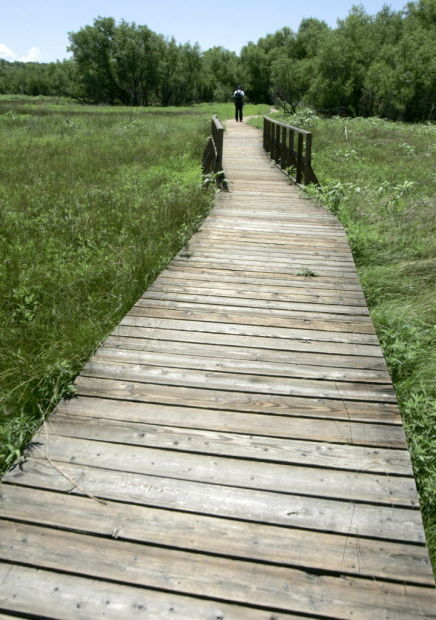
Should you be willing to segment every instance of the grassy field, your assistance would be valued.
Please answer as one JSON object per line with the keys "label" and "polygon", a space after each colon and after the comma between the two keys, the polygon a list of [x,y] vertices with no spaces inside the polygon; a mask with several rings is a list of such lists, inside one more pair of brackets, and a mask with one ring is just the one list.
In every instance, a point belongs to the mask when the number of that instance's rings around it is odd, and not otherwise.
{"label": "grassy field", "polygon": [[312,131],[314,144],[313,167],[322,187],[309,186],[304,194],[321,202],[338,216],[346,229],[367,301],[397,393],[421,499],[428,541],[434,568],[436,564],[436,365],[435,331],[436,305],[436,262],[435,253],[436,231],[436,126],[395,123],[375,118],[363,119],[320,119],[307,109],[292,117],[277,116],[283,121]]}
{"label": "grassy field", "polygon": [[1,96],[0,101],[0,295],[0,471],[14,461],[41,421],[61,397],[72,391],[71,382],[83,364],[169,260],[185,243],[207,213],[213,200],[211,187],[205,188],[201,178],[200,159],[212,114],[217,113],[223,119],[233,116],[233,105],[201,105],[188,108],[132,108],[83,106],[66,100]]}

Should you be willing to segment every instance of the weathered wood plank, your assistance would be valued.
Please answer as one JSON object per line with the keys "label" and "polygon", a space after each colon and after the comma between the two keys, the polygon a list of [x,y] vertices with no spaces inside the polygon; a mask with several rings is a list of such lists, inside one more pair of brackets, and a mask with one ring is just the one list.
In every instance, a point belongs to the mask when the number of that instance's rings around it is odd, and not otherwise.
{"label": "weathered wood plank", "polygon": [[291,246],[269,244],[264,244],[248,240],[246,241],[242,240],[238,243],[235,241],[223,239],[220,243],[219,248],[214,249],[210,242],[210,237],[203,239],[201,233],[195,237],[176,255],[181,258],[191,258],[194,254],[214,256],[218,256],[229,255],[235,258],[238,257],[243,259],[252,258],[257,261],[286,263],[297,260],[309,260],[321,262],[336,267],[339,265],[347,268],[354,267],[354,261],[351,253],[342,252],[338,253],[330,250],[313,249],[305,248],[301,246],[294,248]]}
{"label": "weathered wood plank", "polygon": [[[396,613],[398,618],[408,618],[418,610],[418,617],[431,618],[434,594],[432,589],[414,586],[384,583],[382,591],[374,581],[354,578],[318,576],[294,569],[239,561],[151,546],[144,549],[143,545],[107,540],[96,556],[93,538],[82,534],[62,532],[28,525],[4,522],[3,526],[7,542],[0,542],[0,551],[5,559],[48,568],[61,568],[64,572],[109,579],[120,582],[180,593],[201,596],[207,591],[208,596],[224,602],[232,602],[300,612],[322,612],[338,618],[345,618],[355,614],[363,618],[372,618],[374,614]],[[371,599],[371,609],[367,607]]]}
{"label": "weathered wood plank", "polygon": [[[384,476],[373,476],[366,473],[380,471],[384,474],[389,473],[412,475],[405,450],[376,449],[350,445],[320,443],[242,434],[220,433],[208,430],[192,429],[129,422],[76,416],[72,419],[68,416],[58,413],[51,418],[49,429],[52,435],[109,442],[114,441],[128,445],[204,454],[214,454],[220,456],[241,458],[271,462],[295,464],[294,472],[302,479],[310,475],[315,480],[320,474],[311,470],[298,469],[298,463],[303,462],[307,465],[355,471],[364,471],[366,475],[356,476],[354,483],[361,482],[363,487],[368,481],[380,486],[384,494],[374,491],[373,501],[381,501],[388,496],[388,503],[398,503],[415,506],[418,502],[413,479],[393,478],[386,480]],[[339,472],[332,475],[340,480],[344,477]],[[265,475],[269,468],[264,467]],[[355,494],[359,493],[361,489],[356,489]]]}
{"label": "weathered wood plank", "polygon": [[376,345],[370,345],[351,343],[313,341],[307,338],[297,339],[291,339],[257,336],[235,335],[223,332],[216,323],[214,331],[188,331],[167,329],[151,327],[138,327],[126,325],[120,325],[112,332],[114,336],[120,336],[145,339],[164,340],[192,343],[201,343],[209,345],[220,344],[232,346],[250,347],[254,349],[268,349],[292,352],[308,352],[337,355],[377,357],[382,358],[380,347]]}
{"label": "weathered wood plank", "polygon": [[168,299],[178,301],[184,301],[195,302],[199,304],[206,303],[213,303],[219,305],[258,308],[278,309],[289,311],[295,310],[301,312],[307,312],[309,316],[324,318],[323,315],[351,315],[353,321],[357,316],[367,317],[368,313],[366,308],[346,305],[326,303],[307,303],[303,301],[284,302],[280,301],[246,299],[237,297],[227,297],[216,295],[203,295],[175,292],[156,292],[150,289],[142,298],[143,302],[147,299]]}
{"label": "weathered wood plank", "polygon": [[[383,578],[404,582],[433,585],[433,581],[426,551],[423,546],[371,540],[298,529],[285,528],[251,522],[225,519],[183,512],[170,511],[130,504],[128,510],[128,519],[125,518],[125,505],[114,502],[104,505],[84,497],[54,493],[36,489],[3,485],[0,512],[2,518],[72,530],[84,533],[94,533],[123,540],[155,544],[182,549],[190,548],[195,551],[298,567],[320,569],[334,573]],[[401,571],[395,566],[398,561]],[[319,552],[314,556],[313,549]]]}
{"label": "weathered wood plank", "polygon": [[[174,259],[174,264],[184,267],[188,265],[192,265],[198,268],[213,266],[217,268],[232,269],[236,271],[250,271],[253,273],[268,273],[272,271],[282,276],[298,276],[301,268],[301,261],[295,262],[267,264],[263,261],[254,262],[249,260],[233,260],[224,256],[220,259],[204,257],[198,258],[193,257],[189,259]],[[333,280],[345,279],[350,282],[357,282],[357,274],[350,270],[346,271],[332,268],[324,268],[321,260],[315,271],[321,276],[328,276]]]}
{"label": "weathered wood plank", "polygon": [[79,395],[92,396],[130,401],[183,405],[220,410],[220,409],[247,412],[346,420],[380,422],[401,424],[401,418],[397,407],[388,403],[376,403],[290,396],[266,395],[258,393],[230,392],[166,385],[164,390],[160,384],[148,384],[80,376],[75,381]]}
{"label": "weathered wood plank", "polygon": [[[252,290],[244,288],[229,287],[225,288],[216,288],[213,292],[214,296],[218,296],[247,299],[260,300],[270,300],[282,302],[296,302],[312,304],[322,304],[327,305],[332,304],[350,306],[359,308],[363,307],[366,308],[366,304],[363,299],[355,299],[348,297],[343,297],[339,294],[333,298],[325,297],[318,292],[310,294],[297,292],[297,294],[292,293],[274,292],[271,293],[258,290]],[[178,292],[179,287],[171,283],[156,281],[148,290],[142,299],[147,299],[148,294],[160,291]],[[203,295],[208,295],[208,290],[205,291],[203,287],[192,284],[189,285],[185,283],[182,290],[186,294]]]}
{"label": "weathered wood plank", "polygon": [[[129,618],[150,618],[188,620],[195,618],[202,618],[213,620],[245,620],[248,612],[252,620],[271,620],[271,612],[184,596],[116,583],[29,567],[4,563],[0,565],[0,579],[2,586],[0,590],[0,605],[12,612],[59,620],[85,620],[107,618],[111,620],[118,620],[122,617]],[[274,619],[302,620],[300,616],[274,611]]]}
{"label": "weathered wood plank", "polygon": [[[388,373],[380,370],[363,370],[344,368],[332,368],[320,365],[314,366],[301,363],[299,358],[293,357],[294,363],[284,363],[264,361],[241,360],[236,357],[232,358],[220,357],[216,352],[216,357],[203,355],[201,349],[196,352],[189,348],[191,354],[186,354],[170,349],[170,353],[161,350],[157,351],[139,351],[101,346],[94,356],[95,360],[178,368],[189,368],[207,371],[224,371],[236,373],[242,371],[246,374],[254,374],[266,376],[272,376],[319,379],[389,384],[390,380]],[[314,355],[312,361],[319,362]]]}
{"label": "weathered wood plank", "polygon": [[[157,467],[150,463],[152,474],[131,473],[128,466],[118,463],[123,470],[107,467],[114,463],[104,455],[90,466],[83,464],[72,465],[64,460],[48,462],[45,458],[30,457],[23,466],[10,472],[5,479],[13,484],[74,493],[78,492],[71,479],[87,492],[101,498],[194,513],[318,531],[383,540],[423,544],[425,540],[420,512],[412,509],[336,500],[240,487],[184,479],[175,472],[175,477],[163,477],[159,475]],[[177,469],[175,461],[168,466]],[[61,459],[69,458],[62,454]]]}
{"label": "weathered wood plank", "polygon": [[[307,286],[308,278],[297,274],[283,274],[272,272],[266,273],[257,273],[250,270],[237,270],[230,268],[224,268],[210,264],[205,265],[201,267],[195,266],[188,261],[178,265],[171,263],[165,271],[166,274],[192,273],[198,276],[202,274],[208,275],[211,281],[221,278],[228,280],[237,282],[241,280],[259,283],[266,281],[272,286],[278,285],[299,287],[300,286]],[[358,282],[323,276],[310,279],[312,289],[322,288],[339,289],[345,291],[356,291],[361,290]]]}
{"label": "weathered wood plank", "polygon": [[317,312],[306,313],[300,309],[279,309],[272,307],[260,308],[242,304],[235,303],[229,307],[220,299],[217,303],[211,302],[210,298],[201,302],[193,301],[188,298],[180,301],[174,298],[174,294],[166,300],[161,295],[159,299],[139,298],[134,307],[139,308],[144,307],[193,309],[213,313],[213,319],[217,313],[245,313],[248,317],[247,324],[252,324],[250,317],[266,316],[284,319],[288,318],[292,327],[292,320],[305,321],[307,327],[317,323],[322,323],[326,330],[329,323],[333,324],[332,332],[336,324],[342,323],[342,329],[339,325],[339,331],[362,333],[375,333],[374,329],[367,316],[361,315],[352,315]]}
{"label": "weathered wood plank", "polygon": [[[227,456],[220,454],[219,448],[198,446],[199,454],[189,452],[188,442],[195,439],[195,432],[179,430],[179,439],[175,439],[178,434],[167,427],[160,431],[161,447],[167,449],[150,448],[139,445],[122,445],[104,440],[104,424],[95,424],[94,431],[103,441],[94,441],[88,436],[88,441],[78,438],[52,435],[48,442],[43,434],[37,435],[35,440],[39,445],[33,451],[35,458],[46,458],[47,452],[52,460],[78,463],[122,471],[133,471],[150,475],[158,475],[200,482],[231,485],[235,487],[268,490],[283,493],[310,495],[314,497],[364,501],[379,503],[416,506],[418,502],[414,480],[405,478],[409,473],[401,450],[398,455],[383,456],[383,449],[373,450],[353,446],[354,454],[375,452],[373,461],[369,461],[372,472],[379,472],[383,475],[356,472],[351,465],[342,471],[341,452],[329,454],[337,446],[308,446],[307,466],[271,463],[260,459],[261,454],[256,455],[255,446],[251,448],[252,457],[250,461],[250,446],[245,450],[239,446],[240,458],[230,458],[235,456],[229,447]],[[307,467],[318,463],[327,463],[328,467],[338,467],[327,474],[319,467]],[[136,437],[136,444],[142,439],[147,445],[146,432],[138,429],[143,438]],[[294,441],[294,454],[298,464],[298,442]],[[167,439],[170,435],[174,442],[171,446]],[[206,435],[205,431],[196,431],[197,435]],[[321,519],[318,529],[325,529]],[[113,422],[119,430],[123,424]],[[397,476],[389,478],[392,469]],[[216,458],[210,459],[207,451]],[[213,433],[208,432],[212,442]],[[292,444],[288,451],[292,455]],[[241,445],[244,441],[238,436]],[[124,437],[130,432],[126,429]],[[157,432],[156,441],[160,440]],[[131,431],[129,437],[135,436]],[[80,424],[74,428],[79,430]],[[338,446],[343,449],[347,446]]]}
{"label": "weathered wood plank", "polygon": [[66,415],[73,419],[77,416],[84,417],[100,417],[105,419],[195,429],[212,430],[220,432],[246,433],[248,429],[251,435],[296,439],[308,439],[319,441],[397,448],[406,448],[406,443],[403,429],[401,425],[363,423],[347,421],[302,417],[277,416],[219,410],[195,408],[188,406],[175,406],[112,400],[80,396],[70,400],[61,402],[57,409],[57,413]]}
{"label": "weathered wood plank", "polygon": [[[176,286],[182,287],[186,286],[188,280],[190,285],[207,289],[210,288],[212,281],[214,289],[242,288],[253,291],[262,291],[268,293],[275,294],[276,298],[282,294],[289,294],[289,289],[292,285],[295,294],[315,294],[324,297],[336,297],[340,296],[345,299],[356,299],[360,301],[364,300],[364,296],[361,292],[354,290],[345,290],[339,287],[335,290],[332,284],[322,287],[311,287],[307,277],[306,282],[299,280],[288,280],[286,286],[272,282],[266,278],[253,279],[221,276],[217,275],[213,277],[210,272],[206,274],[191,271],[177,272],[167,270],[159,276],[155,282],[157,284],[167,283]],[[154,286],[153,283],[150,288]]]}
{"label": "weathered wood plank", "polygon": [[[375,336],[374,332],[363,322],[354,323],[325,320],[309,319],[292,315],[280,315],[276,313],[264,312],[251,313],[235,308],[229,311],[224,306],[211,306],[208,310],[203,308],[203,305],[161,302],[152,299],[152,303],[133,306],[127,316],[148,316],[156,318],[173,318],[187,320],[214,321],[212,322],[278,327],[321,331],[349,333],[355,334]],[[210,308],[214,311],[211,317]]]}
{"label": "weathered wood plank", "polygon": [[267,338],[302,339],[331,342],[343,342],[351,344],[364,344],[375,345],[378,349],[378,338],[372,334],[360,334],[356,333],[321,330],[317,330],[307,326],[296,329],[288,327],[254,325],[230,322],[226,323],[202,319],[193,321],[189,319],[178,320],[169,318],[159,318],[140,316],[128,313],[119,324],[132,326],[165,328],[177,330],[200,331],[227,333],[237,335],[262,336]]}
{"label": "weathered wood plank", "polygon": [[239,231],[232,228],[219,227],[215,225],[213,228],[207,228],[203,226],[200,230],[205,239],[212,235],[215,238],[225,238],[229,240],[237,240],[238,238],[255,240],[258,242],[267,243],[271,241],[277,244],[292,244],[294,248],[298,247],[335,250],[341,251],[348,255],[350,250],[346,242],[345,238],[326,238],[322,235],[317,236],[300,233],[281,233],[276,230],[253,229],[249,230],[242,229]]}
{"label": "weathered wood plank", "polygon": [[395,393],[391,387],[383,384],[373,383],[353,383],[291,378],[287,377],[266,376],[242,373],[218,372],[186,368],[174,368],[100,360],[96,356],[86,364],[82,371],[82,376],[97,377],[145,383],[155,383],[165,385],[176,385],[242,392],[249,393],[281,394],[288,396],[306,396],[310,398],[326,398],[395,403],[396,399]]}
{"label": "weathered wood plank", "polygon": [[[336,244],[340,247],[346,247],[345,241],[347,236],[339,229],[333,229],[327,226],[306,225],[302,225],[294,221],[286,221],[282,220],[277,222],[271,219],[257,220],[251,218],[247,219],[237,219],[229,217],[224,218],[212,215],[209,220],[208,224],[213,226],[215,230],[224,230],[239,231],[237,230],[260,232],[274,232],[283,236],[288,232],[292,237],[297,236],[303,236],[317,237],[330,244]],[[266,261],[271,260],[267,256]]]}
{"label": "weathered wood plank", "polygon": [[[102,346],[114,349],[116,348],[133,351],[152,351],[164,353],[184,354],[189,353],[193,356],[208,357],[216,357],[222,359],[233,359],[253,363],[257,361],[287,364],[291,363],[315,366],[321,366],[328,367],[333,373],[337,369],[364,371],[382,373],[383,384],[387,375],[386,366],[383,357],[351,356],[335,354],[334,356],[317,352],[295,351],[291,352],[272,349],[255,349],[248,347],[232,345],[223,345],[215,343],[201,343],[189,342],[188,346],[182,341],[175,341],[111,335],[104,342]],[[356,378],[356,381],[364,380]]]}

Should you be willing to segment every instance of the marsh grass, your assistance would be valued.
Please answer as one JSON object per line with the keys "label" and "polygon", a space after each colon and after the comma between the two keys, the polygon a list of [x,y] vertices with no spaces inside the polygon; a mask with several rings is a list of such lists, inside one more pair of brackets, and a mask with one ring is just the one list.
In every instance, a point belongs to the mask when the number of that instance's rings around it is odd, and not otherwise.
{"label": "marsh grass", "polygon": [[309,110],[302,110],[295,117],[281,118],[290,124],[311,130],[313,134],[313,167],[321,183],[321,190],[309,185],[304,194],[322,203],[338,216],[346,229],[364,291],[398,397],[421,501],[428,543],[433,562],[436,568],[436,368],[435,328],[436,320],[436,262],[435,251],[436,229],[436,129],[435,125],[395,123],[376,118],[339,119],[321,119]]}
{"label": "marsh grass", "polygon": [[12,464],[43,418],[62,397],[73,393],[72,381],[86,360],[173,256],[187,241],[209,210],[215,193],[212,187],[203,187],[199,162],[211,116],[215,112],[223,118],[232,117],[233,105],[195,106],[191,108],[153,109],[94,107],[49,99],[0,97],[0,246],[1,250],[0,271],[0,415],[0,470]]}

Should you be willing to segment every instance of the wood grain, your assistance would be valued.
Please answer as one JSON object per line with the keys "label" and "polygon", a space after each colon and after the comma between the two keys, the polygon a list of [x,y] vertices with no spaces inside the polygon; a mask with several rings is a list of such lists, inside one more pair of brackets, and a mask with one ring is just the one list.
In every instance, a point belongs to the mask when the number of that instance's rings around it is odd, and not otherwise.
{"label": "wood grain", "polygon": [[[125,518],[124,505],[113,501],[103,506],[89,498],[3,484],[0,516],[7,519],[12,518],[23,522],[68,529],[84,533],[94,532],[107,537],[183,549],[189,548],[197,552],[215,553],[221,556],[271,562],[283,565],[325,569],[329,572],[421,583],[432,584],[425,547],[418,545],[413,546],[387,541],[378,541],[306,530],[287,528],[285,538],[281,529],[276,526],[252,522],[225,519],[192,513],[170,511],[146,506],[129,505],[129,519]],[[402,573],[391,568],[401,561]],[[317,556],[312,553],[313,547],[318,549]]]}
{"label": "wood grain", "polygon": [[[132,585],[176,592],[182,594],[201,596],[205,592],[216,600],[281,609],[287,605],[299,612],[325,612],[334,617],[343,617],[351,612],[362,618],[371,618],[373,614],[386,614],[388,609],[399,618],[409,618],[417,607],[421,616],[431,618],[433,593],[431,589],[413,586],[385,583],[382,590],[371,580],[313,575],[294,569],[227,559],[152,546],[145,547],[134,543],[105,540],[96,556],[93,537],[75,533],[4,521],[3,526],[4,537],[0,542],[0,551],[4,559],[48,569],[59,568],[64,572],[102,578]],[[371,599],[371,610],[366,604]]]}

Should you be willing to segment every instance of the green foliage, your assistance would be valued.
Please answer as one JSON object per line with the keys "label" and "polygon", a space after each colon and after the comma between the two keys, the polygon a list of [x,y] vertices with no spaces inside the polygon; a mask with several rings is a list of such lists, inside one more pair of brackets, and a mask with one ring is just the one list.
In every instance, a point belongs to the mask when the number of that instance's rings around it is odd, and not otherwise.
{"label": "green foliage", "polygon": [[121,103],[125,105],[148,105],[151,97],[159,83],[160,62],[165,49],[163,37],[157,35],[145,26],[139,26],[122,21],[118,26],[113,18],[96,18],[92,26],[87,26],[75,33],[70,33],[70,49],[77,64],[84,96],[90,101],[111,103]]}
{"label": "green foliage", "polygon": [[[188,109],[138,109],[134,115],[131,109],[48,104],[26,99],[13,103],[0,100],[0,138],[2,145],[0,156],[0,300],[0,469],[11,464],[43,418],[60,398],[73,395],[72,380],[102,339],[110,332],[163,267],[186,242],[208,211],[214,192],[203,186],[199,161],[211,114],[218,110],[204,106]],[[230,105],[216,107],[231,117],[234,108]]]}
{"label": "green foliage", "polygon": [[309,84],[308,78],[309,74],[309,63],[306,59],[300,60],[295,59],[291,63],[288,57],[282,53],[275,58],[271,65],[271,86],[275,102],[286,110],[286,104],[289,104],[291,111],[295,113],[301,100],[308,88]]}
{"label": "green foliage", "polygon": [[319,275],[318,274],[309,268],[302,266],[297,273],[297,275],[305,277],[316,277]]}
{"label": "green foliage", "polygon": [[218,102],[230,101],[236,85],[242,82],[243,75],[239,59],[236,54],[221,47],[214,47],[203,53],[202,60],[203,81],[202,90],[202,100],[207,101],[220,101]]}
{"label": "green foliage", "polygon": [[435,11],[435,0],[422,1],[408,4],[407,11],[393,12],[386,6],[374,17],[367,14],[362,7],[353,7],[347,17],[339,21],[336,29],[329,29],[325,23],[314,19],[303,20],[297,33],[283,29],[243,48],[241,58],[247,78],[249,95],[258,100],[273,101],[285,111],[295,112],[298,105],[308,105],[327,115],[367,116],[378,115],[400,120],[422,120],[435,118],[434,93],[436,89],[436,61],[434,50],[436,44]]}
{"label": "green foliage", "polygon": [[41,96],[56,96],[75,97],[79,95],[78,84],[77,66],[73,61],[69,60],[60,62],[44,63],[39,63],[10,62],[0,59],[0,93],[6,93],[18,95]]}
{"label": "green foliage", "polygon": [[[376,53],[365,77],[363,97],[372,113],[394,118],[401,118],[405,120],[427,119],[432,117],[434,106],[434,94],[436,86],[436,60],[434,54],[436,40],[435,23],[422,21],[418,16],[421,12],[417,9],[420,3],[416,5],[410,4],[408,13],[404,19],[398,22],[398,15],[391,14],[383,25],[385,37]],[[390,22],[390,30],[387,28],[388,22]],[[380,31],[382,25],[378,24]]]}
{"label": "green foliage", "polygon": [[270,91],[271,66],[268,54],[260,44],[249,43],[241,51],[241,59],[247,84],[244,84],[244,88],[249,98],[256,103],[267,102],[271,102]]}

